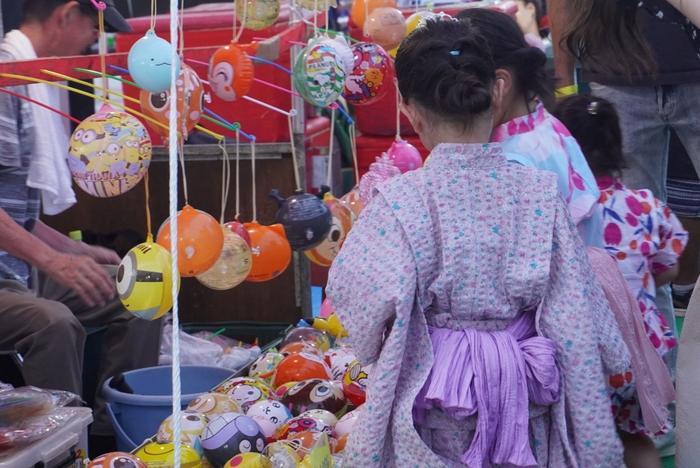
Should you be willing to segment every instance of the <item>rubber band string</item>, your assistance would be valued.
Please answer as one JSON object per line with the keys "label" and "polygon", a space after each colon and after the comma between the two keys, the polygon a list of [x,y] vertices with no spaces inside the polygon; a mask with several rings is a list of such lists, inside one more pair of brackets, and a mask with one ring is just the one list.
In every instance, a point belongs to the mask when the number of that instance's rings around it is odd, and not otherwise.
{"label": "rubber band string", "polygon": [[152,240],[152,224],[151,219],[150,204],[149,199],[150,201],[149,182],[149,174],[148,169],[144,175],[145,199],[146,217],[147,237]]}
{"label": "rubber band string", "polygon": [[333,155],[334,147],[335,117],[336,111],[332,109],[331,114],[330,130],[329,151],[328,162],[327,179],[327,183],[326,185],[330,188],[332,188]]}
{"label": "rubber band string", "polygon": [[219,140],[219,146],[222,151],[223,164],[222,171],[222,204],[220,222],[223,225],[225,221],[225,212],[228,200],[228,196],[230,187],[231,172],[230,163],[227,151],[226,146],[225,140]]}
{"label": "rubber band string", "polygon": [[365,38],[369,38],[370,37],[368,25],[369,15],[369,0],[361,0],[364,1],[365,14],[365,17],[363,27],[363,34]]}
{"label": "rubber band string", "polygon": [[257,213],[256,190],[256,170],[255,147],[255,139],[252,139],[250,143],[251,145],[251,156],[252,178],[252,200],[253,216],[252,220],[254,223],[257,222]]}
{"label": "rubber band string", "polygon": [[[234,42],[237,44],[244,30],[244,25],[247,21],[248,0],[241,0],[244,2],[243,15],[242,21],[240,23],[240,28],[234,38]],[[235,1],[234,4],[234,25],[237,19],[235,12]],[[236,1],[242,1],[238,0]]]}
{"label": "rubber band string", "polygon": [[401,113],[400,109],[401,97],[398,86],[398,83],[396,79],[394,79],[394,83],[396,88],[396,138],[395,136],[396,141],[401,141],[401,137],[400,133],[401,129],[400,122],[400,117]]}
{"label": "rubber band string", "polygon": [[299,173],[298,162],[296,158],[296,150],[295,146],[293,130],[292,118],[290,115],[288,118],[288,125],[290,138],[290,142],[292,154],[293,167],[295,179],[296,187],[297,191],[301,190],[300,176]]}
{"label": "rubber band string", "polygon": [[150,24],[150,28],[151,30],[155,30],[156,25],[157,7],[157,1],[155,0],[151,0],[151,5]]}
{"label": "rubber band string", "polygon": [[351,148],[353,160],[354,167],[354,171],[356,184],[360,183],[359,169],[357,155],[356,132],[356,125],[354,122],[349,126]]}
{"label": "rubber band string", "polygon": [[239,218],[240,214],[240,131],[236,129],[236,192],[236,205],[235,212],[236,210],[235,218],[236,222]]}
{"label": "rubber band string", "polygon": [[[174,468],[181,468],[181,446],[182,442],[181,421],[181,387],[180,364],[179,315],[178,290],[178,282],[173,279],[171,292],[173,301],[172,316],[172,351],[173,355],[172,372],[172,387],[173,391],[172,412],[174,456]],[[171,143],[169,147],[169,205],[171,241],[170,247],[172,258],[172,279],[178,278],[178,230],[177,226],[178,196],[178,144],[178,128],[177,105],[171,105],[169,119],[169,139]],[[170,0],[171,63],[176,63],[179,57],[177,48],[179,29],[179,13],[177,0]],[[171,67],[171,83],[170,96],[171,102],[176,102],[178,71],[176,67]]]}
{"label": "rubber band string", "polygon": [[109,86],[106,75],[106,56],[107,48],[104,24],[104,14],[103,10],[107,7],[102,2],[103,8],[98,8],[99,39],[100,60],[101,68],[101,75],[102,83],[105,88],[103,91],[103,104],[107,104],[107,100],[109,99]]}

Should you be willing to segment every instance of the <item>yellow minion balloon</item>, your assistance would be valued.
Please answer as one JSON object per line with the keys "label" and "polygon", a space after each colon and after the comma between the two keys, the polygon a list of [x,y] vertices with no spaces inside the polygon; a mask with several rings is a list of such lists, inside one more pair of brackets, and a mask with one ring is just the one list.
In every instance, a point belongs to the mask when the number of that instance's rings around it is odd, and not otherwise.
{"label": "yellow minion balloon", "polygon": [[[121,262],[117,275],[117,292],[124,307],[138,317],[145,320],[154,320],[159,318],[172,308],[172,261],[171,254],[163,247],[153,242],[152,236],[149,235],[147,241],[131,249]],[[179,274],[176,279],[179,291],[180,279]]]}

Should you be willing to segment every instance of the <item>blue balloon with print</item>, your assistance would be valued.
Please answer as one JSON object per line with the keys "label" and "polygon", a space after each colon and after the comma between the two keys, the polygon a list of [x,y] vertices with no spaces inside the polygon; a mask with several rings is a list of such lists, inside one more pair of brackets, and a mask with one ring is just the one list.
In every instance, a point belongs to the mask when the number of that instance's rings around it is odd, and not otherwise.
{"label": "blue balloon with print", "polygon": [[128,68],[133,79],[140,87],[151,93],[156,94],[163,93],[171,88],[171,72],[173,65],[176,69],[176,77],[180,73],[180,61],[178,57],[173,64],[171,53],[171,43],[157,36],[153,30],[149,29],[144,37],[138,40],[132,47],[128,55]]}

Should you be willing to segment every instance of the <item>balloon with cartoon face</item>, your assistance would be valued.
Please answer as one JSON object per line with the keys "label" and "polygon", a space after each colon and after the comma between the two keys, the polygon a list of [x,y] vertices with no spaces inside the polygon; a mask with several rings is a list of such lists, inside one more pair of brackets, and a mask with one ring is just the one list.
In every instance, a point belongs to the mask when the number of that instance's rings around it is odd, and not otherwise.
{"label": "balloon with cartoon face", "polygon": [[280,344],[280,349],[293,342],[304,342],[312,345],[324,352],[330,348],[330,338],[328,334],[311,327],[298,327],[289,331],[285,336],[283,340]]}
{"label": "balloon with cartoon face", "polygon": [[323,409],[338,416],[343,416],[347,408],[347,401],[341,386],[333,381],[322,379],[311,379],[302,381],[293,387],[282,397],[281,402],[295,415],[299,415],[309,410]]}
{"label": "balloon with cartoon face", "polygon": [[314,354],[322,358],[323,352],[318,348],[312,344],[304,341],[299,341],[297,342],[292,342],[285,345],[280,348],[280,354],[285,357],[291,354],[297,354],[303,352],[310,354]]}
{"label": "balloon with cartoon face", "polygon": [[242,413],[242,410],[238,402],[229,395],[218,393],[207,393],[199,396],[188,405],[187,409],[195,411],[210,417],[217,414],[221,414],[229,412]]}
{"label": "balloon with cartoon face", "polygon": [[273,377],[275,368],[284,357],[281,353],[268,352],[263,354],[251,365],[248,376],[252,378],[257,378],[268,381]]}
{"label": "balloon with cartoon face", "polygon": [[321,420],[334,427],[339,421],[337,417],[329,411],[322,409],[313,409],[305,412],[300,415],[302,417],[309,417]]}
{"label": "balloon with cartoon face", "polygon": [[[307,431],[302,431],[291,435],[288,439],[286,439],[289,444],[302,459],[311,452],[319,441],[319,439],[323,436],[323,432]],[[337,443],[336,439],[329,437],[328,440],[331,452],[335,452]]]}
{"label": "balloon with cartoon face", "polygon": [[305,431],[324,432],[330,437],[336,437],[332,427],[324,421],[312,418],[299,416],[289,420],[278,428],[273,437],[276,440],[284,440],[289,438],[294,434]]}
{"label": "balloon with cartoon face", "polygon": [[[195,71],[186,64],[182,64],[177,83],[176,107],[178,115],[178,126],[177,131],[181,133],[183,141],[198,123],[203,113],[204,103],[209,100],[209,96],[204,92],[203,83]],[[150,93],[143,89],[140,94],[141,109],[144,114],[165,126],[151,124],[152,128],[163,138],[169,138],[169,118],[172,101],[169,90],[159,93]]]}
{"label": "balloon with cartoon face", "polygon": [[253,81],[254,71],[252,61],[242,47],[235,42],[223,47],[213,54],[210,61],[208,73],[208,79],[213,92],[216,96],[225,101],[234,101],[241,98],[249,91]]}
{"label": "balloon with cartoon face", "polygon": [[274,385],[278,387],[285,383],[294,381],[299,382],[309,379],[331,379],[332,377],[330,369],[326,364],[323,359],[316,355],[301,352],[297,354],[292,354],[284,358],[280,363],[275,370]]}
{"label": "balloon with cartoon face", "polygon": [[104,105],[99,111],[81,122],[71,136],[68,157],[68,165],[74,180],[79,187],[91,195],[102,198],[117,196],[133,188],[143,177],[150,164],[151,156],[151,140],[146,128],[135,118],[127,113],[115,110],[108,105]]}
{"label": "balloon with cartoon face", "polygon": [[341,381],[347,370],[356,360],[356,356],[352,352],[347,354],[341,355],[332,360],[331,369],[334,381]]}
{"label": "balloon with cartoon face", "polygon": [[260,416],[268,420],[278,427],[293,417],[293,416],[289,409],[279,401],[265,400],[267,401],[261,401],[256,403],[249,408],[246,414],[250,417],[255,416]]}
{"label": "balloon with cartoon face", "polygon": [[362,202],[360,194],[359,187],[355,186],[351,191],[344,195],[341,199],[343,201],[350,207],[353,212],[355,216],[354,223],[360,215],[364,208],[364,204]]}
{"label": "balloon with cartoon face", "polygon": [[332,217],[332,223],[331,228],[325,240],[315,248],[305,252],[308,258],[313,262],[319,265],[328,267],[332,264],[339,252],[354,222],[354,215],[351,209],[346,203],[327,192],[324,196],[324,201],[331,211]]}
{"label": "balloon with cartoon face", "polygon": [[164,92],[171,87],[172,66],[180,71],[180,62],[177,56],[172,64],[171,45],[168,41],[158,37],[153,29],[149,29],[144,36],[135,43],[130,50],[127,58],[129,71],[135,82],[142,88],[151,93],[159,93]]}
{"label": "balloon with cartoon face", "polygon": [[241,453],[262,452],[266,444],[266,439],[257,423],[245,415],[234,413],[226,413],[213,417],[203,432],[201,443],[206,457],[215,467],[222,467],[229,460]]}
{"label": "balloon with cartoon face", "polygon": [[343,377],[342,384],[344,393],[349,401],[357,407],[365,403],[366,396],[366,390],[371,370],[371,366],[367,366],[363,367],[358,360],[354,360],[348,367]]}
{"label": "balloon with cartoon face", "polygon": [[[181,412],[181,423],[182,443],[195,449],[201,455],[203,455],[200,438],[208,422],[207,417],[193,410],[185,410]],[[157,442],[162,443],[166,443],[173,442],[174,438],[174,432],[172,415],[162,422],[157,433]]]}
{"label": "balloon with cartoon face", "polygon": [[338,437],[349,434],[356,422],[362,409],[361,406],[343,416],[335,426],[336,433]]}
{"label": "balloon with cartoon face", "polygon": [[276,399],[274,391],[265,383],[258,379],[243,377],[228,379],[216,389],[216,392],[227,394],[234,398],[245,411],[250,407],[257,402],[269,399]]}
{"label": "balloon with cartoon face", "polygon": [[327,106],[336,101],[344,89],[346,78],[343,59],[339,53],[331,46],[312,38],[307,46],[301,52],[295,61],[293,77],[296,88],[299,93],[306,101],[315,106]]}
{"label": "balloon with cartoon face", "polygon": [[147,465],[141,460],[134,455],[122,452],[112,452],[99,456],[92,460],[88,466],[88,468],[147,468]]}
{"label": "balloon with cartoon face", "polygon": [[343,95],[348,102],[357,105],[364,105],[378,100],[385,96],[392,81],[394,73],[393,62],[385,50],[377,44],[364,42],[351,46],[354,58],[354,67],[346,81]]}

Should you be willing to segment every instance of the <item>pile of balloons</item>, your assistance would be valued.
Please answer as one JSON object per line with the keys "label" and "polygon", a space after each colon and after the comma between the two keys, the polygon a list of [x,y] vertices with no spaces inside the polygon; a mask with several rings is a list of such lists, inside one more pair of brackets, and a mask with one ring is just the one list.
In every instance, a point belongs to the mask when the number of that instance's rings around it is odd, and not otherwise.
{"label": "pile of balloons", "polygon": [[[288,332],[279,347],[260,356],[250,367],[246,377],[233,377],[219,385],[214,391],[199,396],[181,413],[182,449],[182,466],[224,468],[230,467],[249,468],[271,467],[294,468],[315,468],[309,454],[318,447],[326,447],[335,466],[340,466],[346,443],[364,402],[369,369],[360,365],[347,341],[347,334],[333,313],[325,317],[312,320],[313,326],[300,326]],[[139,449],[135,455],[112,453],[94,460],[90,467],[111,466],[103,460],[121,457],[133,464],[122,465],[137,468],[161,466],[173,457],[173,423],[171,415],[160,425],[155,440]]]}

